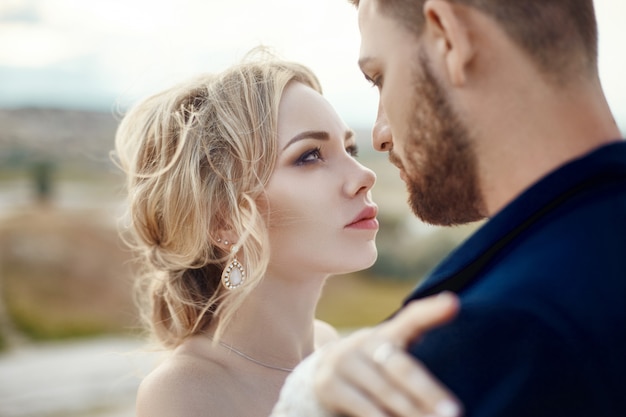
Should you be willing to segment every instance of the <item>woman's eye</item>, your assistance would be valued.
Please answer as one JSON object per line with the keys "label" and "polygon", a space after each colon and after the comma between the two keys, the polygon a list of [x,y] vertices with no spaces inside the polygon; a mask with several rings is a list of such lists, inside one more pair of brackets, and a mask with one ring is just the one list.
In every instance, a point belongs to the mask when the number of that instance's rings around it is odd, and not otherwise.
{"label": "woman's eye", "polygon": [[346,152],[351,156],[356,158],[357,156],[358,158],[358,147],[355,145],[350,145],[346,147]]}
{"label": "woman's eye", "polygon": [[323,160],[322,156],[321,155],[321,149],[318,147],[307,151],[300,156],[296,162],[296,165],[303,165],[311,163],[313,163],[319,160]]}

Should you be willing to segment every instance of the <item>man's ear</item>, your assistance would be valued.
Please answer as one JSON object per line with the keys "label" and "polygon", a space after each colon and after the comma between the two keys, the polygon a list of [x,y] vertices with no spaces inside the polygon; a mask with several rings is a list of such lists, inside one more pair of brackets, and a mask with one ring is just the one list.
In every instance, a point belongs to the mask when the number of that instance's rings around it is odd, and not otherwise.
{"label": "man's ear", "polygon": [[426,0],[423,10],[425,18],[425,32],[434,44],[434,52],[440,55],[449,79],[453,85],[460,86],[465,84],[467,77],[467,68],[475,52],[468,26],[467,8],[446,0]]}

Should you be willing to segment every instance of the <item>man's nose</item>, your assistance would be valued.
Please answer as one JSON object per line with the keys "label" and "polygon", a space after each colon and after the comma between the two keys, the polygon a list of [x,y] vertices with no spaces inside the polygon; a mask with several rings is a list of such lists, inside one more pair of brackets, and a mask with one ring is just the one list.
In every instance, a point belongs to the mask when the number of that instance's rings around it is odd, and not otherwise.
{"label": "man's nose", "polygon": [[372,130],[372,140],[374,149],[381,152],[387,152],[391,150],[393,146],[391,131],[388,123],[387,118],[381,103],[379,101],[379,105],[376,120]]}

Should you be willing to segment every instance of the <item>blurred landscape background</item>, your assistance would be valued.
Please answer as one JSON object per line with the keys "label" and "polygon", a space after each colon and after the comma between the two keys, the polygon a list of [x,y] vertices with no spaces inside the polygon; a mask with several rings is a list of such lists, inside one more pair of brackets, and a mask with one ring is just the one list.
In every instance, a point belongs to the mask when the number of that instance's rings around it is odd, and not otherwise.
{"label": "blurred landscape background", "polygon": [[[110,154],[119,117],[113,113],[55,108],[0,109],[0,282],[0,416],[52,416],[131,415],[134,391],[142,373],[148,370],[154,355],[141,352],[143,341],[132,296],[133,273],[130,254],[117,235],[125,208],[122,175],[111,161]],[[334,277],[328,282],[317,315],[347,333],[361,326],[371,326],[386,318],[400,306],[402,300],[427,272],[477,225],[443,229],[422,224],[411,214],[405,201],[405,186],[384,155],[376,153],[368,147],[370,128],[357,128],[357,135],[364,143],[359,157],[361,162],[377,171],[378,178],[373,195],[380,208],[379,257],[375,266],[361,273]],[[39,367],[28,374],[24,366],[46,359]],[[122,371],[118,362],[132,359],[130,368]],[[117,349],[117,355],[109,355],[101,349]],[[109,380],[120,392],[111,394]],[[55,379],[43,371],[48,366]],[[119,365],[111,367],[110,360],[117,360]],[[13,374],[15,384],[6,383]],[[105,391],[111,396],[93,395]],[[108,378],[101,379],[106,370]]]}
{"label": "blurred landscape background", "polygon": [[[0,417],[132,417],[134,397],[140,377],[152,367],[160,354],[146,350],[132,297],[133,274],[130,255],[118,237],[118,226],[125,210],[123,177],[109,158],[120,113],[139,98],[198,72],[219,70],[237,61],[252,47],[263,44],[273,47],[280,56],[307,64],[318,74],[327,98],[357,134],[361,161],[379,175],[372,195],[380,208],[379,257],[375,265],[362,273],[334,277],[327,283],[317,315],[345,332],[375,324],[389,316],[427,272],[480,224],[445,229],[424,225],[409,212],[404,184],[384,155],[370,150],[370,131],[377,107],[377,90],[368,88],[356,64],[360,45],[355,10],[345,0],[274,0],[262,2],[251,0],[192,0],[155,2],[147,0],[1,0],[0,5]],[[610,104],[623,131],[626,121],[626,56],[620,52],[626,17],[626,3],[609,0],[595,0],[600,30],[600,73]]]}

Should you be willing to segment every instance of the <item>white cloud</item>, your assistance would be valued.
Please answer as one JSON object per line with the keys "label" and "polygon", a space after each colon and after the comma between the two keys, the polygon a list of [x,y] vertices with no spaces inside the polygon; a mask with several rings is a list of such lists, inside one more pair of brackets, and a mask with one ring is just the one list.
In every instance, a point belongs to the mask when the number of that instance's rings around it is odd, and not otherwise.
{"label": "white cloud", "polygon": [[64,34],[48,27],[22,23],[0,25],[0,62],[2,66],[21,67],[44,67],[56,64],[74,56],[81,50],[80,44],[69,38]]}

